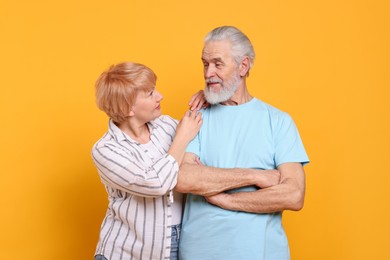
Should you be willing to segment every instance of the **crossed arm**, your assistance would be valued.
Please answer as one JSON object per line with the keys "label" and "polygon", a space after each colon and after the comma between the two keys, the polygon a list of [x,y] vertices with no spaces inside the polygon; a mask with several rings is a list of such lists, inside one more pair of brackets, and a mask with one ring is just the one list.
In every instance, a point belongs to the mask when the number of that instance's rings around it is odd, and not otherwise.
{"label": "crossed arm", "polygon": [[[224,209],[256,213],[268,213],[277,212],[285,210],[299,210],[303,207],[305,188],[305,176],[303,168],[300,163],[287,163],[281,164],[276,170],[236,169],[221,169],[197,164],[195,155],[191,153],[186,153],[179,172],[178,182],[176,188],[179,192],[196,194],[205,196],[209,202]],[[222,191],[249,185],[254,185],[263,188],[256,191],[246,192],[240,192],[229,194]]]}
{"label": "crossed arm", "polygon": [[255,185],[262,188],[269,187],[279,183],[280,175],[278,171],[274,170],[265,170],[251,169],[235,168],[225,169],[205,166],[197,162],[197,156],[192,153],[186,153],[180,167],[176,188],[176,190],[182,193],[191,193],[206,196],[211,196],[216,195],[224,191],[236,188]]}

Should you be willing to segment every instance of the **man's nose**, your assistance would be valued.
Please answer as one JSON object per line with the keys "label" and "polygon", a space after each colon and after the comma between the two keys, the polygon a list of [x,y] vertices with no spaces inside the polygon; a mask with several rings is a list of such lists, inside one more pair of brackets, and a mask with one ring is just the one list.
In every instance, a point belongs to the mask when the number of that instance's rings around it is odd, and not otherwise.
{"label": "man's nose", "polygon": [[204,71],[205,75],[204,74],[205,78],[209,78],[215,76],[215,67],[213,65],[209,65],[206,69],[205,67],[205,73]]}

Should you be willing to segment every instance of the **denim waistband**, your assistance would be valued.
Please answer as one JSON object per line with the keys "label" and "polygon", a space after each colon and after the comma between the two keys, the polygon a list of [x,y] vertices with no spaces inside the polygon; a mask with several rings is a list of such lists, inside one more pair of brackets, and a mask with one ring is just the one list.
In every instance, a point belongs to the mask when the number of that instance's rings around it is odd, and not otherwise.
{"label": "denim waistband", "polygon": [[173,225],[171,226],[172,230],[172,236],[178,236],[180,235],[181,225],[182,224],[176,224],[178,225]]}

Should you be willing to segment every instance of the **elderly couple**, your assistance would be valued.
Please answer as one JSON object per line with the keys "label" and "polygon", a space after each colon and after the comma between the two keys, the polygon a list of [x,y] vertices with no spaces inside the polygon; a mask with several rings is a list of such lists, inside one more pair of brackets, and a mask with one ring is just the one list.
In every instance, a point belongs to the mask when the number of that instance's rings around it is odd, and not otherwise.
{"label": "elderly couple", "polygon": [[[92,157],[108,194],[108,209],[101,228],[95,259],[168,259],[257,260],[290,259],[288,241],[282,225],[282,210],[300,210],[303,206],[305,190],[305,177],[303,166],[309,161],[295,124],[289,115],[252,96],[248,91],[246,81],[255,57],[253,46],[247,36],[235,27],[223,26],[213,30],[205,37],[202,59],[204,67],[205,89],[194,95],[190,102],[191,110],[187,112],[179,122],[169,116],[161,115],[160,104],[163,97],[156,89],[156,75],[146,66],[134,63],[124,63],[113,66],[103,73],[96,82],[96,97],[98,107],[110,117],[108,131],[92,148]],[[182,194],[187,194],[184,205]]]}

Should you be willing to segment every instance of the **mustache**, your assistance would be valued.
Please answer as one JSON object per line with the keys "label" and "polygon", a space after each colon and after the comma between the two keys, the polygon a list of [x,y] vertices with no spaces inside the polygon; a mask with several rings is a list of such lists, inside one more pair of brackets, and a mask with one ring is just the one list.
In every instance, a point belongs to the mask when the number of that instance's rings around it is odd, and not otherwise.
{"label": "mustache", "polygon": [[221,79],[213,78],[208,78],[207,80],[206,78],[206,83],[222,83],[222,80]]}

